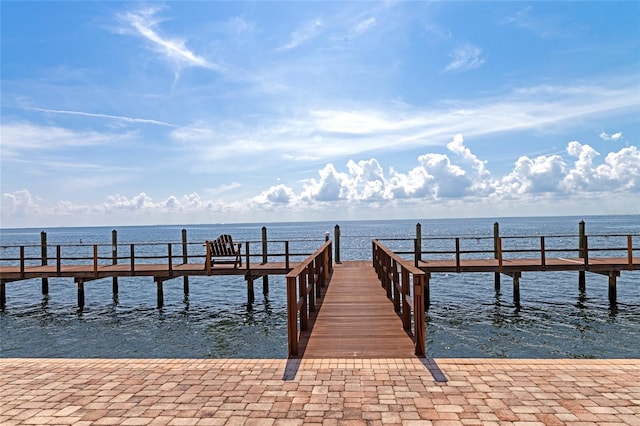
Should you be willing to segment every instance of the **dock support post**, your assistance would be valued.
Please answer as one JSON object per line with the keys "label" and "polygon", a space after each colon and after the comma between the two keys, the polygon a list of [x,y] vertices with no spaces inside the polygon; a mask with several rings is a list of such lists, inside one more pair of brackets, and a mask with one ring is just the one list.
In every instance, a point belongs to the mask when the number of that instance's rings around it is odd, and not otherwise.
{"label": "dock support post", "polygon": [[429,273],[425,273],[424,278],[424,303],[425,309],[428,309],[430,305],[430,278],[431,274]]}
{"label": "dock support post", "polygon": [[155,278],[156,283],[157,287],[157,305],[158,309],[162,309],[164,300],[163,293],[163,280],[160,278]]}
{"label": "dock support post", "polygon": [[[188,264],[188,250],[187,233],[186,229],[182,229],[182,258],[183,264]],[[185,275],[183,278],[183,286],[184,294],[187,295],[189,294],[189,276]]]}
{"label": "dock support post", "polygon": [[[47,236],[45,231],[41,231],[41,259],[42,259],[41,263],[43,266],[48,264],[47,247]],[[47,295],[49,291],[49,285],[48,278],[42,278],[42,294]]]}
{"label": "dock support post", "polygon": [[287,293],[287,322],[289,357],[289,359],[298,355],[298,340],[297,317],[297,309],[298,299],[296,291],[296,277],[286,277]]}
{"label": "dock support post", "polygon": [[0,279],[0,310],[4,310],[6,306],[6,280],[2,279]]}
{"label": "dock support post", "polygon": [[79,309],[83,309],[85,305],[84,280],[80,279],[81,278],[76,278],[77,288],[77,297],[78,307]]}
{"label": "dock support post", "polygon": [[521,275],[521,272],[514,272],[512,276],[513,278],[513,295],[514,303],[516,306],[520,306],[520,288],[519,283]]}
{"label": "dock support post", "polygon": [[335,250],[335,260],[336,264],[340,264],[341,263],[340,258],[340,229],[339,225],[336,224],[334,230]]}
{"label": "dock support post", "polygon": [[425,318],[424,291],[424,274],[423,274],[413,276],[414,282],[414,327],[415,349],[415,355],[419,357],[426,357]]}
{"label": "dock support post", "polygon": [[254,303],[255,299],[254,284],[254,280],[253,276],[249,275],[248,274],[246,278],[247,284],[247,301],[248,305],[250,305]]}
{"label": "dock support post", "polygon": [[617,278],[621,273],[618,271],[609,271],[608,278],[609,278],[608,283],[609,284],[608,289],[608,293],[609,301],[611,305],[615,305],[617,302],[617,289],[616,284]]}
{"label": "dock support post", "polygon": [[[584,245],[585,237],[585,223],[583,219],[579,223],[579,258],[584,260],[585,256],[585,249]],[[579,291],[583,292],[586,291],[586,277],[585,271],[579,271]]]}
{"label": "dock support post", "polygon": [[[499,228],[499,223],[495,221],[493,229],[494,237],[494,259],[498,259],[498,250]],[[500,272],[495,272],[494,275],[494,287],[496,291],[500,291],[501,281],[500,283],[501,279]]]}
{"label": "dock support post", "polygon": [[[113,229],[112,232],[112,265],[116,265],[118,262],[117,238],[117,230]],[[112,291],[114,299],[119,292],[119,286],[118,277],[114,276],[112,279]]]}
{"label": "dock support post", "polygon": [[[262,226],[262,264],[266,264],[268,261],[268,245],[267,230],[266,226]],[[262,279],[263,281],[263,295],[268,295],[269,291],[269,279],[268,275],[264,275]]]}
{"label": "dock support post", "polygon": [[415,251],[414,255],[415,261],[414,263],[417,268],[418,264],[421,259],[422,251],[422,235],[421,224],[417,222],[416,227],[416,240],[414,246],[414,251]]}

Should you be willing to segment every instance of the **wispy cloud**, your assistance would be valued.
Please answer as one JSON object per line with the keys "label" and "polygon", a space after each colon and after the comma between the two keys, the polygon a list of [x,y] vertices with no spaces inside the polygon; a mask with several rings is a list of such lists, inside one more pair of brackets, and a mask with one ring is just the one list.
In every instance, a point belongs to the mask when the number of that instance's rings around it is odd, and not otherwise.
{"label": "wispy cloud", "polygon": [[486,61],[484,57],[482,57],[482,49],[471,44],[466,44],[455,49],[451,55],[452,61],[444,68],[443,72],[460,71],[465,71],[477,68],[483,65]]}
{"label": "wispy cloud", "polygon": [[353,29],[353,34],[356,35],[362,34],[366,32],[370,29],[375,26],[377,21],[375,17],[372,17],[365,19],[357,23]]}
{"label": "wispy cloud", "polygon": [[178,38],[169,38],[160,34],[157,27],[161,20],[158,15],[161,9],[157,7],[150,7],[148,8],[124,13],[120,15],[121,20],[136,34],[144,38],[159,52],[172,61],[182,66],[192,66],[205,68],[220,72],[225,72],[224,67],[197,54],[186,46],[186,41]]}
{"label": "wispy cloud", "polygon": [[314,38],[318,36],[324,26],[324,22],[320,19],[316,19],[312,21],[304,24],[302,28],[291,33],[290,37],[290,41],[284,45],[276,49],[276,51],[284,51],[293,49]]}
{"label": "wispy cloud", "polygon": [[528,6],[507,17],[502,21],[505,23],[529,31],[540,37],[549,38],[561,36],[565,33],[566,29],[565,25],[560,24],[557,17],[546,15],[548,16],[543,16],[535,15],[532,6]]}
{"label": "wispy cloud", "polygon": [[131,140],[134,136],[133,132],[117,133],[104,133],[93,131],[82,131],[69,129],[59,126],[50,126],[22,121],[18,122],[3,122],[0,128],[1,137],[0,141],[3,157],[7,158],[28,151],[44,152],[69,147],[80,147],[110,144],[119,141]]}
{"label": "wispy cloud", "polygon": [[30,110],[53,114],[58,114],[75,115],[79,116],[101,118],[120,121],[128,123],[150,124],[171,127],[178,127],[177,125],[157,120],[113,115],[108,114],[94,113],[78,111],[60,110],[31,107]]}
{"label": "wispy cloud", "polygon": [[600,134],[600,138],[603,140],[612,141],[616,141],[622,138],[623,134],[622,132],[618,132],[610,135],[603,131]]}
{"label": "wispy cloud", "polygon": [[171,137],[194,158],[193,164],[202,163],[204,168],[210,168],[212,163],[230,164],[229,159],[239,155],[245,159],[256,157],[256,163],[264,166],[264,161],[278,161],[283,157],[305,161],[329,161],[333,159],[379,152],[404,151],[430,145],[443,145],[452,134],[459,132],[469,136],[490,134],[531,129],[539,130],[559,123],[568,124],[592,115],[603,115],[619,110],[637,108],[640,104],[637,85],[609,88],[594,83],[586,86],[547,86],[543,88],[517,89],[497,97],[443,102],[431,108],[376,108],[369,105],[347,109],[334,108],[329,104],[324,108],[312,109],[295,117],[268,117],[263,121],[250,123],[232,122],[210,124],[200,123],[193,127],[178,128],[171,132]]}

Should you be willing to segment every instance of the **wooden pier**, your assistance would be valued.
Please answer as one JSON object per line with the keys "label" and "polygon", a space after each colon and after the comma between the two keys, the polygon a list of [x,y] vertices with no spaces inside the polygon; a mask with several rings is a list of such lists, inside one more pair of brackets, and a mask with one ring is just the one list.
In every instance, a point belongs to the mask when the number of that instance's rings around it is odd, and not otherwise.
{"label": "wooden pier", "polygon": [[[49,278],[72,278],[78,286],[78,306],[82,309],[85,304],[84,283],[91,281],[111,278],[114,297],[119,291],[119,277],[152,277],[157,286],[157,307],[162,307],[164,302],[163,283],[168,280],[182,278],[185,295],[189,293],[189,276],[241,276],[246,280],[248,305],[255,301],[254,283],[256,279],[263,278],[263,293],[268,293],[268,277],[272,275],[285,275],[297,266],[298,262],[290,259],[305,257],[305,253],[292,253],[289,248],[289,241],[266,241],[266,228],[263,228],[263,241],[244,242],[243,262],[239,265],[216,261],[210,251],[210,245],[203,243],[189,243],[201,249],[194,253],[189,253],[184,230],[182,243],[164,243],[117,244],[117,233],[113,231],[113,244],[108,245],[102,244],[85,245],[81,244],[54,245],[55,255],[51,256],[50,246],[46,242],[46,233],[41,233],[41,246],[2,246],[15,252],[13,256],[0,258],[0,309],[6,309],[6,288],[8,283],[32,279],[42,279],[42,295],[49,294]],[[262,246],[262,253],[251,253],[251,244],[258,244]],[[281,244],[284,250],[268,251],[268,245]],[[182,254],[175,254],[174,246],[181,247]]]}
{"label": "wooden pier", "polygon": [[353,261],[332,265],[330,261],[331,242],[327,242],[320,249],[287,275],[287,297],[289,356],[309,358],[405,358],[409,356],[425,357],[425,339],[423,283],[424,273],[377,243],[373,243],[373,264],[367,261]]}
{"label": "wooden pier", "polygon": [[[41,257],[27,255],[23,246],[16,257],[0,259],[5,266],[0,266],[0,308],[6,309],[6,283],[36,278],[42,280],[43,295],[48,291],[48,279],[56,277],[72,278],[78,286],[78,304],[81,309],[85,304],[84,282],[107,278],[113,278],[113,292],[117,295],[117,278],[122,277],[152,277],[156,284],[159,308],[163,303],[163,282],[181,277],[188,294],[188,276],[238,275],[244,277],[247,283],[247,300],[250,305],[254,299],[253,281],[263,276],[266,292],[270,275],[286,275],[288,340],[290,357],[320,358],[405,358],[410,354],[425,357],[425,314],[430,302],[430,276],[439,273],[495,273],[495,288],[500,288],[500,275],[507,275],[513,279],[514,302],[520,304],[520,279],[523,273],[534,272],[574,271],[579,273],[579,290],[585,290],[584,274],[588,272],[608,277],[609,301],[616,304],[616,279],[624,272],[640,270],[640,237],[632,235],[597,236],[593,239],[624,241],[590,246],[587,235],[580,235],[576,247],[547,243],[553,237],[502,237],[496,232],[493,238],[422,238],[418,223],[416,239],[403,239],[414,246],[412,251],[393,251],[376,239],[372,239],[372,261],[349,261],[341,264],[338,250],[340,233],[337,227],[335,245],[328,237],[318,249],[304,260],[297,261],[306,255],[295,253],[295,263],[285,241],[283,253],[267,253],[265,238],[262,253],[250,254],[250,243],[245,244],[243,264],[213,264],[208,252],[187,256],[184,240],[182,255],[174,255],[169,243],[165,255],[141,256],[132,243],[126,256],[112,257],[101,255],[98,245],[82,247],[92,249],[92,256],[78,257],[62,257],[60,245],[56,247],[56,257],[49,257],[44,247]],[[269,261],[270,256],[278,256],[285,261]],[[478,247],[472,248],[464,247],[470,240]],[[565,244],[567,236],[556,236]],[[193,262],[193,258],[200,258],[200,262]]]}
{"label": "wooden pier", "polygon": [[304,358],[405,358],[414,356],[415,346],[412,341],[412,336],[405,331],[400,317],[394,312],[392,303],[387,299],[385,289],[381,287],[375,270],[369,262],[347,261],[336,266],[325,294],[319,311],[302,352]]}

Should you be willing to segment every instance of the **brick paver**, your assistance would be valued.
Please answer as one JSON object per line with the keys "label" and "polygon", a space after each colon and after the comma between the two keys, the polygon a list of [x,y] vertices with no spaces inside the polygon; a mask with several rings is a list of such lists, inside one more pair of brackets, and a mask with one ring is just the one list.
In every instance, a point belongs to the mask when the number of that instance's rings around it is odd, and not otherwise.
{"label": "brick paver", "polygon": [[381,424],[432,425],[561,425],[640,424],[640,360],[541,360],[451,359],[424,360],[409,358],[391,359],[217,360],[10,359],[0,359],[0,425],[37,424],[206,425],[376,425]]}

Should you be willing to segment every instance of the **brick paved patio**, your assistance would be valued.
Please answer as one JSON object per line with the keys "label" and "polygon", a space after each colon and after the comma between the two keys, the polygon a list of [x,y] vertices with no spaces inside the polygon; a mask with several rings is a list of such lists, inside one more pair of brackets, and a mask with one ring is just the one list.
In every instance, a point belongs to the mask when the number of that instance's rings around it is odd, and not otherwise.
{"label": "brick paved patio", "polygon": [[31,424],[214,425],[218,424],[241,425],[374,425],[381,424],[430,425],[494,424],[535,425],[608,425],[619,424],[640,425],[640,360],[531,360],[453,359],[424,360],[409,358],[403,359],[214,360],[0,359],[0,425]]}

